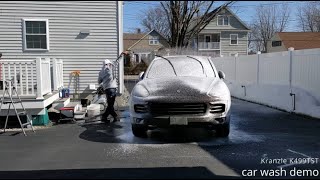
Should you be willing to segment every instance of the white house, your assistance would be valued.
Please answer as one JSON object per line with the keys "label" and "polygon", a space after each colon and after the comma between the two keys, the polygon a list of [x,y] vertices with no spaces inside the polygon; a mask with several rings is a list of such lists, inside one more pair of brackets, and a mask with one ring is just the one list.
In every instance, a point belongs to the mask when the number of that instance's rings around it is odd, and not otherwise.
{"label": "white house", "polygon": [[[22,98],[29,99],[23,102],[26,107],[32,109],[37,108],[41,114],[44,108],[58,98],[57,88],[65,87],[70,88],[70,94],[75,91],[75,80],[72,72],[76,71],[80,72],[78,82],[78,92],[80,93],[89,87],[90,84],[97,84],[98,73],[102,66],[103,60],[107,58],[114,61],[122,51],[123,47],[123,24],[123,2],[119,1],[0,1],[0,53],[2,53],[2,57],[0,61],[0,78],[3,87],[4,80],[13,79],[18,91]],[[123,78],[123,61],[120,60],[118,75],[119,79]],[[124,86],[120,83],[119,92],[121,94]],[[2,97],[3,90],[0,94]]]}

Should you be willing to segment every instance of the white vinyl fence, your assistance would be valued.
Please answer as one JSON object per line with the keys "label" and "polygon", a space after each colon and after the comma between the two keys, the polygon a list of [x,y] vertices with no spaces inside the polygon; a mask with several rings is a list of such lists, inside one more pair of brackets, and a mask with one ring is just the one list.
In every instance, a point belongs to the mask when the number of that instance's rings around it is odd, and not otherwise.
{"label": "white vinyl fence", "polygon": [[289,111],[308,115],[320,118],[320,49],[296,50],[292,50],[280,52],[234,57],[223,57],[213,58],[212,60],[218,70],[222,70],[226,75],[226,82],[233,96],[260,103],[272,106]]}
{"label": "white vinyl fence", "polygon": [[53,81],[53,90],[58,90],[63,87],[63,61],[62,59],[58,59],[54,58],[52,62],[53,64],[53,77],[52,75]]}
{"label": "white vinyl fence", "polygon": [[[0,86],[0,94],[2,97],[5,90],[5,83],[7,80],[9,86],[8,88],[9,92],[12,92],[12,85],[16,88],[18,94],[22,97],[33,97],[39,99],[43,99],[43,96],[52,92],[51,83],[51,79],[53,79],[55,85],[54,89],[59,87],[59,86],[63,85],[63,78],[61,78],[62,74],[63,66],[62,60],[55,62],[54,60],[53,69],[53,78],[51,75],[51,67],[50,58],[37,58],[33,60],[0,60],[0,73],[1,77]],[[61,77],[54,77],[59,75]]]}
{"label": "white vinyl fence", "polygon": [[114,66],[112,67],[114,68],[113,71],[114,74],[113,74],[115,78],[117,83],[118,89],[117,95],[119,96],[123,94],[124,92],[124,64],[123,57],[121,57],[117,60],[114,60],[113,63]]}
{"label": "white vinyl fence", "polygon": [[37,69],[37,98],[43,98],[43,95],[50,93],[51,93],[51,83],[50,64],[50,59],[48,58],[38,58],[36,59]]}

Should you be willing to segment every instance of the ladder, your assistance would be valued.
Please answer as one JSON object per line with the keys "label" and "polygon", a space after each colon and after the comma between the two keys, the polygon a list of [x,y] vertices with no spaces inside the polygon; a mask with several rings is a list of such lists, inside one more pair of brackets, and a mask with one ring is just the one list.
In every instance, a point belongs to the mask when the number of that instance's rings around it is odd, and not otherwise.
{"label": "ladder", "polygon": [[[80,72],[81,71],[78,70],[71,72],[73,78],[74,76],[74,85],[75,91],[73,97],[74,100],[77,99],[79,99],[79,93],[78,95],[79,86],[79,82]],[[76,97],[77,95],[77,98]]]}
{"label": "ladder", "polygon": [[[6,80],[5,83],[5,91],[3,92],[3,96],[1,100],[0,111],[1,114],[3,104],[9,104],[9,109],[8,107],[5,124],[3,131],[4,132],[5,132],[9,116],[9,112],[12,104],[14,110],[17,117],[23,133],[24,133],[25,136],[27,136],[25,132],[24,127],[30,125],[33,132],[35,132],[34,127],[33,129],[32,123],[30,119],[29,115],[24,107],[22,102],[15,87],[14,88],[13,83],[11,80]],[[14,104],[17,104],[15,103],[20,103],[23,110],[24,111],[18,112]],[[21,116],[26,116],[27,122],[23,124],[22,123],[20,117]],[[18,99],[13,100],[12,95],[15,93],[18,98]],[[6,94],[8,94],[8,97],[5,97]],[[8,90],[11,89],[11,92]],[[11,87],[12,85],[12,88],[9,87]]]}

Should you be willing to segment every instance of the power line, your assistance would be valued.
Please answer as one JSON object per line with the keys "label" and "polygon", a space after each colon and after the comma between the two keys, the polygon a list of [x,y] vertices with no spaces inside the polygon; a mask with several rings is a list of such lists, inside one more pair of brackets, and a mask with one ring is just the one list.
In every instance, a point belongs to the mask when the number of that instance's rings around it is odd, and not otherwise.
{"label": "power line", "polygon": [[143,5],[155,5],[156,3],[147,2],[135,1],[126,1],[125,4],[134,5],[140,5],[138,4]]}
{"label": "power line", "polygon": [[[319,41],[320,43],[320,39],[312,39],[308,40],[302,39],[292,39],[288,40],[280,40],[283,41],[306,41],[310,42],[315,41]],[[145,39],[131,38],[125,38],[122,40],[135,40],[139,41],[137,40],[144,41],[149,41],[149,39]],[[261,39],[243,40],[239,40],[238,38],[238,42],[251,41],[265,41]],[[166,40],[165,38],[161,38],[158,40]],[[264,40],[267,41],[278,41],[276,40]],[[140,34],[144,35],[146,34],[142,33]],[[230,41],[226,39],[229,39],[227,38],[225,39],[225,40]],[[213,42],[207,42],[210,43],[215,43]],[[129,34],[133,34],[131,33],[126,33]],[[202,43],[206,43],[204,42],[199,42]],[[320,31],[319,34],[320,36]],[[220,43],[222,42],[221,40]],[[297,33],[299,33],[298,31]]]}
{"label": "power line", "polygon": [[[269,6],[281,4],[284,5],[290,4],[297,3],[297,1],[293,2],[286,2],[272,3],[261,4],[253,5],[232,5],[229,7],[252,7],[265,6]],[[300,3],[304,3],[302,2],[300,1]]]}

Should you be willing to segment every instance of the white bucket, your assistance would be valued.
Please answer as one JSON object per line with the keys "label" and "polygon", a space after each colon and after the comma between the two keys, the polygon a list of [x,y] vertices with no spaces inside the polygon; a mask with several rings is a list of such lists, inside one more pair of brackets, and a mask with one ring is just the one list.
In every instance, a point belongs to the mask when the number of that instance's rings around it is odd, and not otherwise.
{"label": "white bucket", "polygon": [[86,112],[82,107],[82,105],[81,104],[77,104],[74,109],[74,119],[84,119]]}
{"label": "white bucket", "polygon": [[100,115],[100,104],[89,104],[91,105],[87,106],[87,114],[89,118]]}

